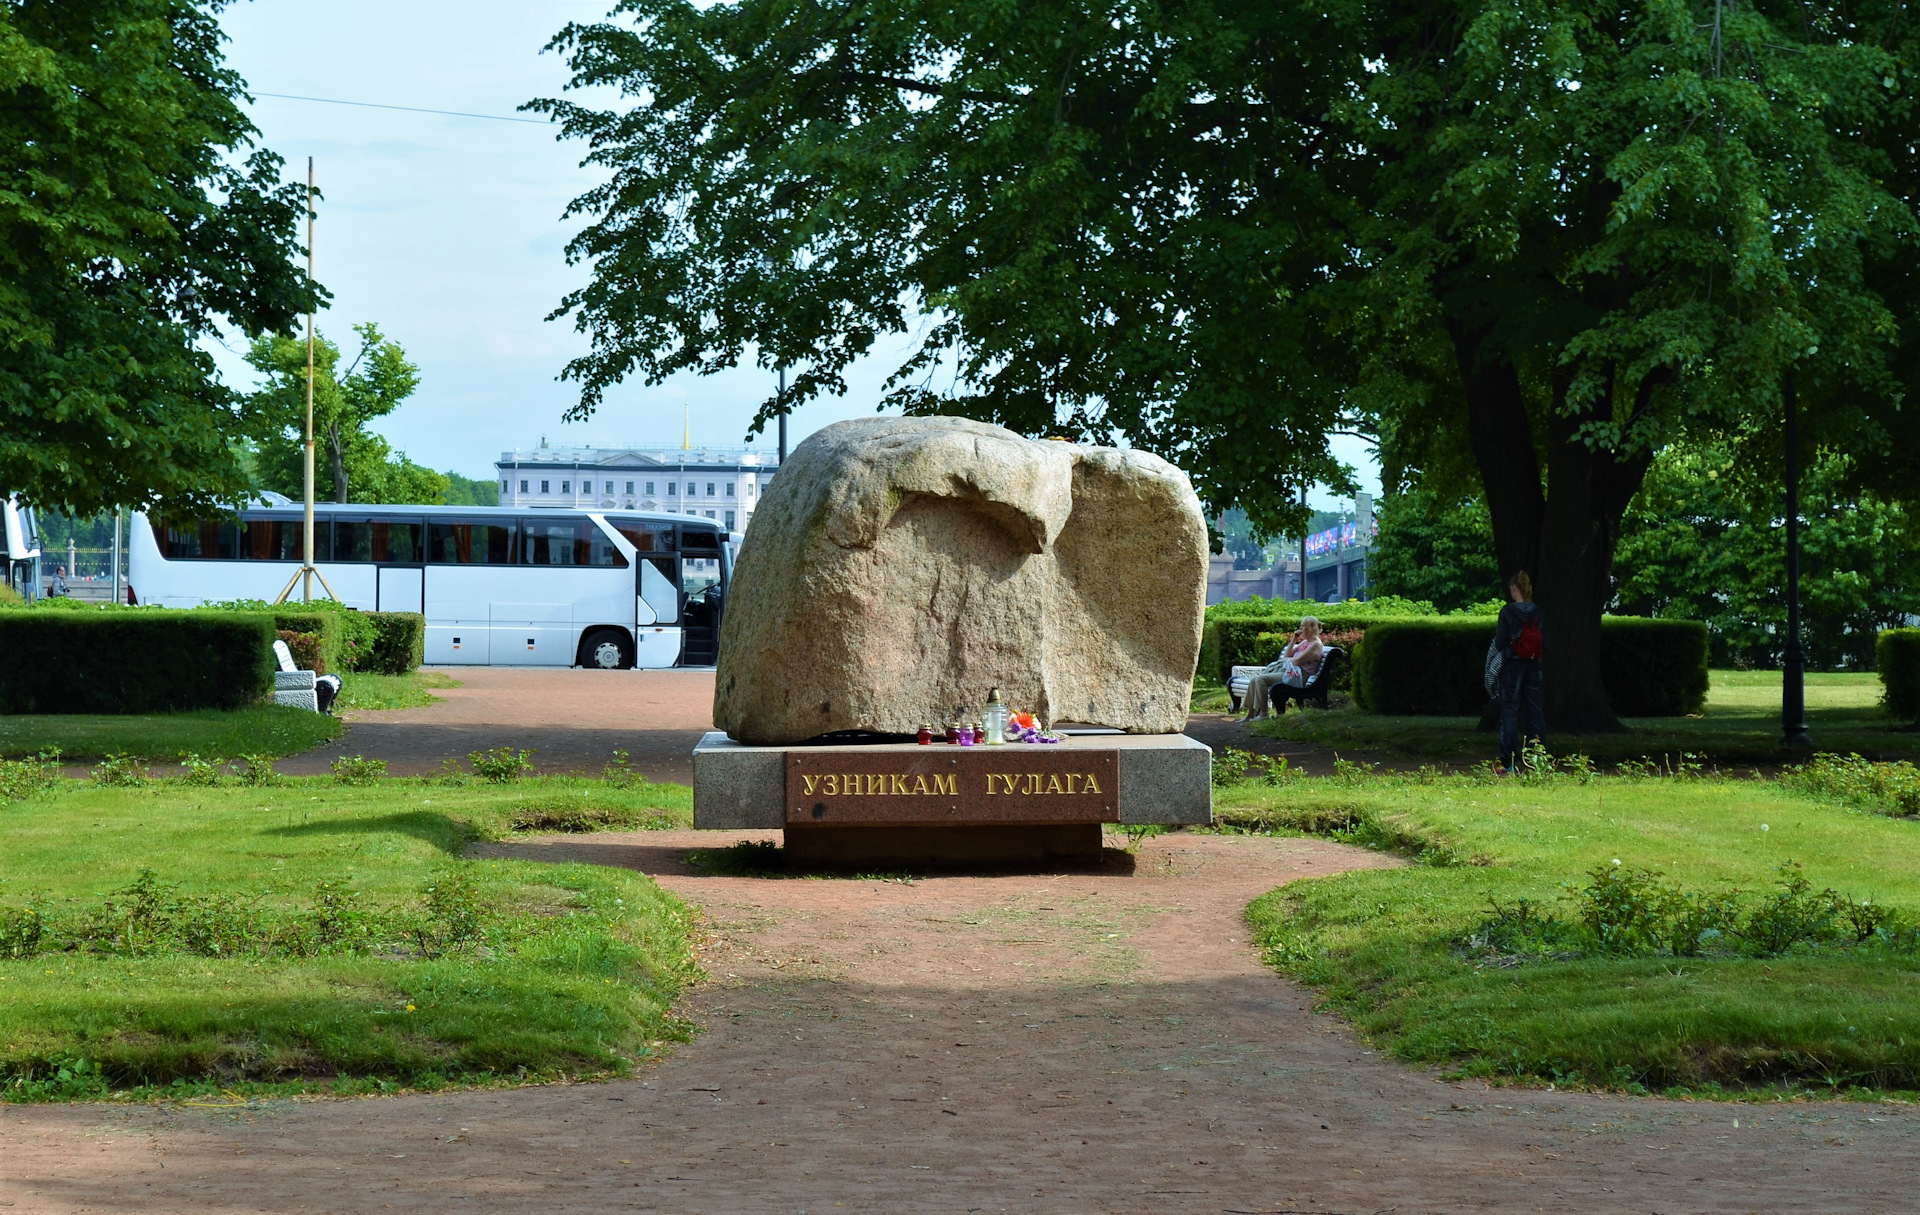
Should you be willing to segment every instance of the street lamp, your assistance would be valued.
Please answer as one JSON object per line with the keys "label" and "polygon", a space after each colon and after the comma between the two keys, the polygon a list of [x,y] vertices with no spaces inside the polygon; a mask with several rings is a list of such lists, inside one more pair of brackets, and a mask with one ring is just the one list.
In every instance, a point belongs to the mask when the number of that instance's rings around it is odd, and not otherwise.
{"label": "street lamp", "polygon": [[1784,377],[1785,430],[1787,633],[1784,655],[1782,708],[1783,742],[1788,747],[1809,748],[1813,746],[1805,717],[1804,654],[1800,640],[1798,467],[1796,386],[1793,369],[1789,368]]}

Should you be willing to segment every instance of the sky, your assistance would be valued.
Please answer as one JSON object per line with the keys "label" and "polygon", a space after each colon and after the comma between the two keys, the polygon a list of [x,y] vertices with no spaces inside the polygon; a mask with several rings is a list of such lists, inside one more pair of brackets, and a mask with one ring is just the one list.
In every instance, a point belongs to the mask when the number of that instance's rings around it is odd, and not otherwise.
{"label": "sky", "polygon": [[[771,373],[749,366],[709,376],[684,373],[654,387],[632,380],[612,390],[591,422],[564,424],[560,417],[578,398],[577,386],[556,379],[566,362],[589,348],[570,320],[546,321],[563,296],[586,281],[586,268],[566,265],[564,245],[587,220],[562,218],[568,203],[600,180],[600,170],[580,168],[584,144],[560,140],[539,115],[517,113],[527,100],[563,94],[567,69],[558,55],[541,49],[567,22],[601,20],[608,0],[325,0],[247,0],[222,13],[229,59],[257,98],[250,109],[262,145],[285,157],[289,176],[303,179],[311,155],[322,194],[315,234],[316,276],[334,295],[318,327],[352,351],[352,324],[375,321],[422,369],[418,392],[377,428],[418,463],[485,479],[503,451],[539,444],[679,445],[684,419],[694,446],[742,446],[753,413],[771,386]],[[906,350],[903,337],[849,370],[847,395],[807,403],[789,418],[790,445],[829,422],[873,414],[886,375]],[[243,360],[244,339],[231,335],[216,357],[230,383],[250,385],[256,377]],[[530,119],[508,122],[271,97],[269,93]],[[1357,440],[1339,439],[1335,453],[1360,469],[1363,486],[1378,488],[1371,452]],[[615,100],[606,92],[571,96],[592,105]],[[750,444],[773,450],[771,430]]]}

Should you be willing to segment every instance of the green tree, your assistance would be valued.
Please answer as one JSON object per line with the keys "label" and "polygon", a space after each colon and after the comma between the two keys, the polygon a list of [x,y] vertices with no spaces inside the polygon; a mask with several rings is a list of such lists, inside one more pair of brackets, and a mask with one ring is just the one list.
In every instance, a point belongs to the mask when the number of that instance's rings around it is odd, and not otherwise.
{"label": "green tree", "polygon": [[118,505],[161,505],[192,514],[232,501],[249,488],[235,442],[250,432],[243,401],[222,385],[200,341],[228,323],[248,334],[291,325],[317,292],[294,262],[305,187],[281,183],[281,159],[252,145],[257,132],[239,105],[245,84],[222,61],[216,0],[10,0],[0,6],[0,426],[0,483],[41,507],[86,517]]}
{"label": "green tree", "polygon": [[1873,429],[1896,412],[1901,389],[1890,360],[1895,335],[1919,318],[1897,314],[1864,280],[1880,260],[1912,257],[1913,202],[1881,178],[1907,103],[1900,87],[1899,9],[1884,7],[1557,2],[1405,6],[1383,24],[1387,57],[1354,117],[1379,162],[1358,241],[1368,257],[1341,314],[1358,346],[1390,473],[1470,460],[1477,469],[1502,570],[1530,569],[1555,631],[1547,684],[1549,717],[1564,729],[1611,725],[1599,672],[1599,625],[1622,519],[1658,449],[1685,435],[1741,435],[1763,445],[1779,415],[1782,377],[1796,366],[1816,424]]}
{"label": "green tree", "polygon": [[[1782,661],[1786,604],[1780,571],[1785,559],[1778,481],[1754,476],[1735,450],[1725,446],[1668,449],[1654,461],[1639,499],[1625,518],[1616,565],[1617,606],[1625,612],[1703,620],[1709,627],[1716,665],[1777,667]],[[1871,669],[1878,630],[1903,624],[1920,610],[1920,539],[1907,506],[1860,488],[1850,456],[1824,450],[1808,470],[1803,483],[1803,640],[1810,665],[1826,669]]]}
{"label": "green tree", "polygon": [[[384,438],[366,429],[371,422],[396,410],[419,386],[418,370],[398,344],[384,336],[373,322],[353,326],[362,343],[351,361],[341,369],[339,348],[319,334],[315,335],[313,400],[316,443],[316,497],[329,495],[337,502],[440,503],[447,490],[449,478],[393,452]],[[258,461],[264,487],[298,498],[304,495],[304,430],[307,384],[307,347],[304,337],[273,333],[256,339],[246,357],[266,381],[249,399],[255,414],[274,425],[274,437],[262,446]]]}
{"label": "green tree", "polygon": [[1449,503],[1433,492],[1418,488],[1384,498],[1378,505],[1379,531],[1368,557],[1369,590],[1376,595],[1393,595],[1432,603],[1440,613],[1457,611],[1501,597],[1503,580],[1495,553],[1491,522],[1485,505],[1476,497]]}
{"label": "green tree", "polygon": [[543,101],[610,177],[573,206],[592,221],[568,250],[593,274],[563,305],[594,343],[566,372],[582,384],[581,416],[624,376],[718,369],[745,356],[794,368],[794,399],[843,388],[840,371],[881,335],[927,321],[885,399],[912,412],[967,412],[1034,434],[1125,440],[1180,462],[1214,513],[1239,505],[1266,535],[1301,527],[1300,482],[1343,480],[1324,443],[1330,429],[1377,435],[1391,488],[1476,489],[1488,506],[1499,566],[1530,569],[1554,630],[1546,699],[1556,729],[1614,727],[1600,675],[1599,629],[1622,519],[1656,450],[1685,437],[1725,437],[1764,451],[1775,436],[1783,374],[1797,368],[1811,432],[1859,454],[1890,486],[1914,466],[1914,423],[1896,407],[1916,368],[1900,339],[1915,323],[1915,24],[1899,0],[1839,5],[1760,0],[1439,0],[1391,5],[1240,2],[946,4],[923,0],[747,0],[699,8],[682,0],[626,0],[633,25],[568,26],[557,38],[579,85],[621,88],[634,104],[606,111]]}
{"label": "green tree", "polygon": [[448,486],[442,498],[443,504],[458,505],[499,506],[500,486],[495,479],[472,479],[455,472],[449,471],[443,474],[448,479]]}

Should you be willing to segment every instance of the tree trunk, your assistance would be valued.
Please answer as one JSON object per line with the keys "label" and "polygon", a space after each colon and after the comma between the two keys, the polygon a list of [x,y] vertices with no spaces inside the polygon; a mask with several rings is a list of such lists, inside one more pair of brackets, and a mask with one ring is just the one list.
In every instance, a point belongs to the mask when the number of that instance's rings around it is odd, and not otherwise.
{"label": "tree trunk", "polygon": [[334,502],[345,505],[349,499],[349,484],[344,462],[344,452],[337,421],[328,426],[328,447],[335,492]]}
{"label": "tree trunk", "polygon": [[1544,475],[1518,372],[1504,356],[1487,350],[1488,329],[1456,325],[1451,328],[1468,404],[1470,438],[1492,520],[1496,551],[1504,575],[1527,569],[1549,626],[1550,642],[1543,668],[1545,709],[1549,732],[1596,733],[1623,729],[1611,709],[1602,674],[1600,620],[1611,593],[1611,567],[1624,511],[1645,475],[1650,455],[1624,456],[1590,447],[1580,436],[1580,426],[1594,419],[1586,411],[1569,417],[1564,402],[1570,371],[1555,375],[1553,408],[1546,426]]}

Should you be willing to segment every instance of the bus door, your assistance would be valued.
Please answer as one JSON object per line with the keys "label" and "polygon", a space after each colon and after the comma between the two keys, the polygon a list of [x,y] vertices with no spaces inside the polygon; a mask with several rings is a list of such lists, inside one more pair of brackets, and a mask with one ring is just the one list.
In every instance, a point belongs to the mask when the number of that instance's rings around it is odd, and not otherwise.
{"label": "bus door", "polygon": [[678,661],[681,645],[681,617],[678,586],[678,559],[671,554],[641,553],[636,555],[635,616],[635,667],[657,669],[671,667]]}
{"label": "bus door", "polygon": [[716,664],[723,603],[720,533],[687,528],[682,530],[680,575],[682,612],[685,634],[681,660],[682,666],[711,666]]}

